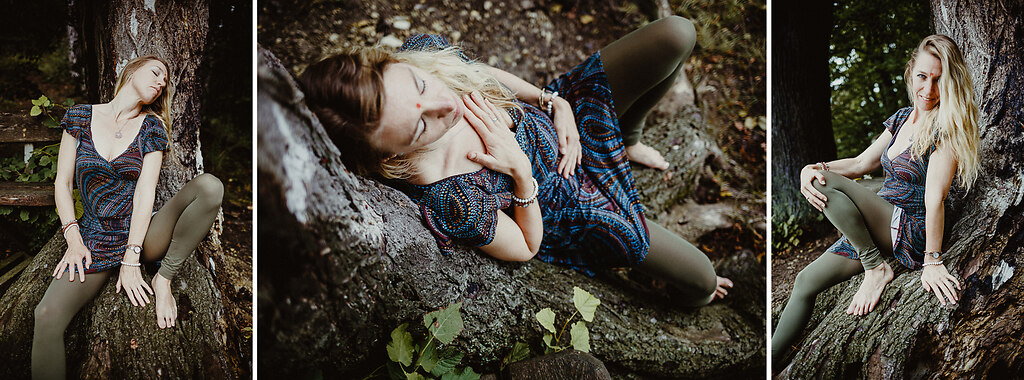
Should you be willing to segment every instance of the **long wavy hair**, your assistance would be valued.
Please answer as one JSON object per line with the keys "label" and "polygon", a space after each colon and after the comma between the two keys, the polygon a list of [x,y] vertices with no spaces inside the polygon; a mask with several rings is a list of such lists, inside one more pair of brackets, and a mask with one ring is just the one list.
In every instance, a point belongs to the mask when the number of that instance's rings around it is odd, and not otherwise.
{"label": "long wavy hair", "polygon": [[375,148],[369,137],[380,127],[381,109],[383,102],[383,72],[390,64],[402,62],[417,67],[436,76],[459,96],[477,91],[501,109],[521,109],[515,101],[515,95],[488,72],[485,64],[463,61],[460,48],[452,46],[442,49],[412,50],[395,52],[379,46],[355,48],[325,59],[308,67],[298,79],[306,97],[306,104],[318,117],[331,139],[340,148],[342,163],[360,175],[376,174],[384,178],[406,180],[418,173],[417,164],[424,153],[437,147],[432,144],[402,155],[396,155]]}
{"label": "long wavy hair", "polygon": [[967,66],[961,51],[953,40],[944,35],[930,35],[920,42],[907,64],[904,75],[910,100],[914,102],[913,80],[912,71],[919,54],[930,54],[940,61],[942,70],[941,78],[938,82],[939,102],[936,109],[929,113],[913,141],[911,151],[917,158],[923,156],[931,146],[945,145],[951,149],[957,162],[957,173],[959,184],[969,190],[979,174],[980,160],[978,152],[979,134],[977,122],[978,110],[974,100],[973,85]]}
{"label": "long wavy hair", "polygon": [[[149,104],[144,104],[141,111],[146,114],[152,115],[156,117],[161,121],[169,139],[171,135],[172,125],[171,104],[175,90],[171,75],[171,66],[164,60],[155,55],[147,55],[130,60],[121,71],[116,80],[114,94],[115,97],[130,80],[133,74],[146,63],[150,61],[157,61],[162,63],[167,70],[164,89],[154,101]],[[170,151],[170,143],[167,150]]]}

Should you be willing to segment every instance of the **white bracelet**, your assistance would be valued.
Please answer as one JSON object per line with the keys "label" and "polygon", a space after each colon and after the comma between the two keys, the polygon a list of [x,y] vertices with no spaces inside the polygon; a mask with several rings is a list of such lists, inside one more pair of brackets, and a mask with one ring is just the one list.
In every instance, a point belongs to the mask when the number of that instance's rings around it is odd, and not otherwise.
{"label": "white bracelet", "polygon": [[928,263],[927,262],[922,264],[922,266],[937,265],[942,265],[943,263],[943,261],[939,260],[941,261]]}
{"label": "white bracelet", "polygon": [[141,263],[128,263],[124,261],[121,261],[121,264],[126,266],[133,267],[141,267]]}
{"label": "white bracelet", "polygon": [[514,205],[518,207],[527,207],[536,200],[539,193],[539,184],[535,178],[531,177],[532,182],[534,187],[532,194],[525,199],[518,198],[513,191],[511,195]]}

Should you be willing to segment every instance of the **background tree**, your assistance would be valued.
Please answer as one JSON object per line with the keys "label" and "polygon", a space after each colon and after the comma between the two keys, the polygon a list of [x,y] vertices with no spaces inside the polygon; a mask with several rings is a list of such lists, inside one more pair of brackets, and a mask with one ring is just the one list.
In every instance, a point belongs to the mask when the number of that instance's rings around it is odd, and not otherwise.
{"label": "background tree", "polygon": [[[773,14],[775,24],[785,26],[774,29],[772,37],[776,52],[773,56],[772,68],[773,88],[771,125],[772,145],[772,208],[773,246],[778,247],[787,246],[799,235],[802,228],[818,220],[818,214],[801,196],[797,179],[803,166],[809,163],[834,159],[836,154],[829,103],[830,91],[828,84],[829,33],[832,27],[831,15],[833,6],[831,2],[811,0],[777,2]],[[808,13],[821,16],[807,17]]]}
{"label": "background tree", "polygon": [[819,295],[806,335],[780,377],[789,378],[1011,378],[1024,371],[1024,346],[1019,344],[1024,331],[1024,306],[1018,301],[1024,292],[1024,276],[1019,275],[1024,245],[1024,189],[1020,184],[1024,182],[1024,87],[1024,74],[1019,69],[1024,63],[1024,29],[1020,22],[1024,4],[1013,0],[1000,0],[971,4],[950,0],[932,0],[931,16],[936,32],[949,35],[965,53],[980,110],[982,174],[972,190],[965,194],[955,194],[948,202],[944,262],[964,285],[960,302],[943,308],[933,295],[924,291],[920,284],[920,271],[897,271],[897,277],[886,288],[878,308],[865,317],[846,316],[845,311],[861,280],[860,275]]}
{"label": "background tree", "polygon": [[904,69],[909,55],[924,36],[930,33],[930,19],[929,6],[926,0],[905,1],[888,3],[880,2],[844,0],[838,2],[834,10],[834,24],[830,40],[831,99],[832,123],[839,158],[852,157],[865,150],[883,129],[881,123],[898,109],[910,105],[903,76]]}
{"label": "background tree", "polygon": [[[238,347],[227,343],[238,341],[238,330],[226,320],[222,295],[230,289],[217,288],[215,264],[222,260],[217,226],[210,237],[201,244],[196,260],[187,260],[172,286],[178,299],[179,321],[176,328],[161,330],[156,326],[153,308],[132,308],[123,294],[114,294],[114,280],[109,281],[98,297],[77,315],[67,330],[69,372],[73,377],[102,378],[153,378],[236,377],[240,365],[231,359],[238,356]],[[99,103],[111,99],[116,73],[132,58],[149,54],[159,55],[169,63],[176,90],[172,106],[173,129],[171,137],[174,153],[165,157],[157,192],[156,207],[162,205],[185,183],[204,169],[199,149],[200,105],[203,98],[197,70],[203,61],[209,20],[209,3],[201,0],[152,3],[148,1],[123,0],[114,2],[78,3],[72,9],[72,53],[85,80],[89,103]],[[41,251],[0,302],[0,337],[0,356],[7,364],[0,372],[0,377],[27,377],[33,322],[33,312],[48,284],[52,268],[67,246],[58,234]]]}

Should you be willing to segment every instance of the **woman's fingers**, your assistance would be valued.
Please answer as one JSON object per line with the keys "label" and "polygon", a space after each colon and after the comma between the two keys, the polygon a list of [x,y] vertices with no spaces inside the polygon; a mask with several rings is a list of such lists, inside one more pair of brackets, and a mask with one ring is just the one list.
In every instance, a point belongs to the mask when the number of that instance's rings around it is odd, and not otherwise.
{"label": "woman's fingers", "polygon": [[88,269],[91,265],[91,251],[89,255],[88,253],[85,257],[85,268]]}
{"label": "woman's fingers", "polygon": [[493,170],[498,161],[491,155],[485,154],[478,152],[470,152],[467,156],[467,158],[474,162],[478,163]]}

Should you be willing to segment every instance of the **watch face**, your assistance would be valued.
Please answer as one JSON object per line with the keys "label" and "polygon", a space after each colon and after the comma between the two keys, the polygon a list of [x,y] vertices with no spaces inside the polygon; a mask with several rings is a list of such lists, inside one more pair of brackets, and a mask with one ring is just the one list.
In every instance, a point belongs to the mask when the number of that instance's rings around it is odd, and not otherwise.
{"label": "watch face", "polygon": [[932,252],[931,255],[933,258],[938,259],[940,256],[940,252]]}

